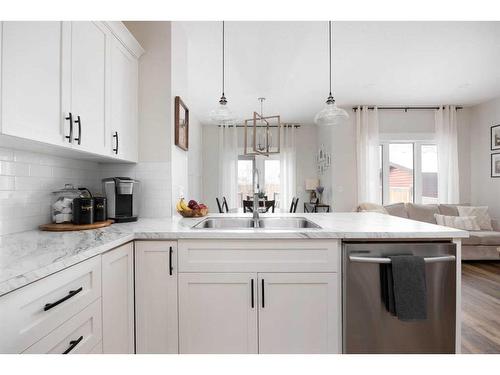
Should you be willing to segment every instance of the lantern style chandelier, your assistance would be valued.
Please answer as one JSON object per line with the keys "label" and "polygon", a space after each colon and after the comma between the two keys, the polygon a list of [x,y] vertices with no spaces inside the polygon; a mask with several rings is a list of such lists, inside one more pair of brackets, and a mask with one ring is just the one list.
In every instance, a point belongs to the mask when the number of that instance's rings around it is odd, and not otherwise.
{"label": "lantern style chandelier", "polygon": [[317,113],[314,119],[315,124],[320,125],[337,125],[342,123],[349,118],[348,113],[343,109],[336,106],[335,100],[332,94],[332,23],[330,20],[328,26],[329,53],[329,94],[327,98],[325,107],[321,111]]}
{"label": "lantern style chandelier", "polygon": [[[281,126],[280,115],[268,116],[264,116],[263,109],[265,98],[261,97],[257,99],[260,103],[260,113],[253,111],[253,118],[244,121],[244,155],[260,155],[267,156],[280,153],[280,146]],[[251,131],[250,136],[248,133],[249,129]]]}

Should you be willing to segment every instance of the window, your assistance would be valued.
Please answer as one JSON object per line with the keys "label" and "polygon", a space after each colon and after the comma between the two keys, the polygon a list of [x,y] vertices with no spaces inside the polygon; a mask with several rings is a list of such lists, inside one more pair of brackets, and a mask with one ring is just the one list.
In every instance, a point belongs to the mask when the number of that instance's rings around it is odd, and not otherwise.
{"label": "window", "polygon": [[253,172],[255,160],[253,157],[239,156],[238,161],[238,169],[237,173],[238,183],[238,207],[242,207],[242,201],[248,196],[253,196]]}
{"label": "window", "polygon": [[437,145],[421,145],[421,193],[421,202],[425,204],[438,203],[438,170]]}
{"label": "window", "polygon": [[242,208],[242,201],[248,198],[247,196],[253,197],[253,172],[254,168],[258,168],[260,180],[260,189],[267,196],[269,200],[276,200],[276,207],[279,207],[280,179],[280,160],[277,158],[256,158],[252,156],[246,156],[242,155],[238,157],[238,169],[237,173],[238,183],[238,207]]}
{"label": "window", "polygon": [[274,159],[266,159],[264,162],[264,184],[264,191],[267,196],[269,200],[275,200],[279,201],[280,185],[280,160]]}
{"label": "window", "polygon": [[385,142],[381,144],[381,174],[382,196],[383,204],[390,204],[402,202],[425,203],[437,203],[437,145],[431,144],[416,141],[414,142]]}

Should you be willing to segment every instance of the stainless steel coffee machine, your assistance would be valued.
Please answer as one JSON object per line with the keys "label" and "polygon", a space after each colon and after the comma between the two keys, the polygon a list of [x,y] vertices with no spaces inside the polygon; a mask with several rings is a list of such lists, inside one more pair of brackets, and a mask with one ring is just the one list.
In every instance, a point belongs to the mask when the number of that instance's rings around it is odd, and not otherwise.
{"label": "stainless steel coffee machine", "polygon": [[107,199],[107,214],[108,218],[113,220],[118,223],[125,222],[137,221],[138,217],[138,193],[139,181],[133,179],[128,177],[110,177],[102,180],[103,184],[103,190]]}

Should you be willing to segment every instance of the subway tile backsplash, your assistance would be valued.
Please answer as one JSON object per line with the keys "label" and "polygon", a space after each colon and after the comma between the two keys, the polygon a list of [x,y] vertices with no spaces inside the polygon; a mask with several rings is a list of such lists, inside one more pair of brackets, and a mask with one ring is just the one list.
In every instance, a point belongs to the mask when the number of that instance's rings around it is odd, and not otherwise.
{"label": "subway tile backsplash", "polygon": [[139,217],[160,218],[169,217],[172,215],[171,194],[171,162],[140,162],[136,164],[119,164],[109,163],[101,164],[101,178],[117,176],[123,176],[135,178],[140,181],[139,188]]}
{"label": "subway tile backsplash", "polygon": [[150,217],[155,218],[171,216],[172,209],[171,202],[171,167],[169,162],[141,162],[137,164],[101,163],[60,157],[5,148],[0,148],[0,235],[35,229],[41,224],[50,222],[50,207],[52,192],[61,188],[67,183],[88,188],[94,193],[98,193],[102,191],[101,179],[106,177],[123,176],[135,178],[140,180],[139,200],[140,204],[139,211],[140,217]]}
{"label": "subway tile backsplash", "polygon": [[88,187],[92,191],[100,191],[100,164],[93,162],[59,157],[5,148],[0,148],[0,234],[6,234],[35,229],[38,225],[50,222],[50,212],[51,192],[63,188],[65,183]]}

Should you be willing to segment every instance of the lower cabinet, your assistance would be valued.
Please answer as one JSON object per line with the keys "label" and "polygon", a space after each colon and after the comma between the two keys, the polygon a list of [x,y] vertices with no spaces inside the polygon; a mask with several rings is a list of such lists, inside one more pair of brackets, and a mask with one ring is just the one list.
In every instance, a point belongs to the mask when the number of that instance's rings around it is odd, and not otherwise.
{"label": "lower cabinet", "polygon": [[257,274],[245,273],[186,273],[179,275],[179,326],[180,334],[179,339],[180,353],[258,353],[257,300]]}
{"label": "lower cabinet", "polygon": [[334,353],[341,353],[340,328],[340,284],[336,273],[259,273],[259,353],[271,354]]}
{"label": "lower cabinet", "polygon": [[102,304],[103,332],[102,351],[106,354],[126,354],[135,352],[134,343],[134,247],[132,242],[124,245],[107,252],[102,255]]}
{"label": "lower cabinet", "polygon": [[94,353],[93,349],[98,345],[101,340],[101,321],[101,298],[90,305],[57,328],[42,339],[23,352],[26,354],[85,354]]}
{"label": "lower cabinet", "polygon": [[179,278],[179,337],[180,353],[337,353],[341,352],[340,333],[340,284],[336,273],[180,273]]}
{"label": "lower cabinet", "polygon": [[136,352],[149,354],[156,353],[178,353],[178,320],[177,297],[177,241],[135,241],[135,269],[136,305]]}

